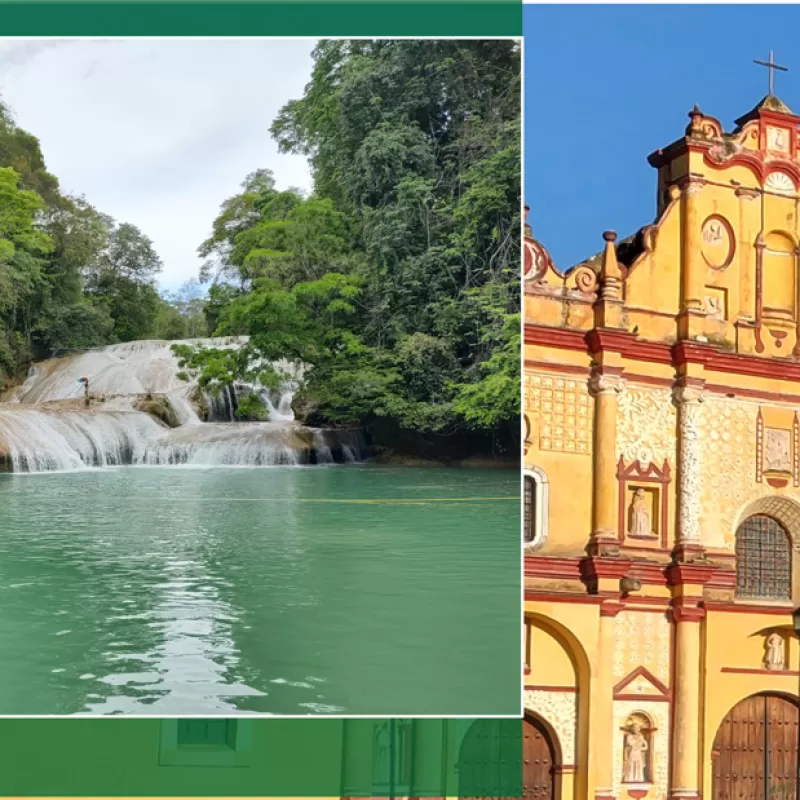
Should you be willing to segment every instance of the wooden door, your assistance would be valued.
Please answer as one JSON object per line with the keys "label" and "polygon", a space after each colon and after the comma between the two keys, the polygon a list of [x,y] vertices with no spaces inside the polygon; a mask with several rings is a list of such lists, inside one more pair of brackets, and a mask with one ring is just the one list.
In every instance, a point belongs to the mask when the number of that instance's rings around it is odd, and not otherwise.
{"label": "wooden door", "polygon": [[712,751],[713,777],[712,792],[713,800],[797,800],[799,721],[798,706],[790,700],[775,695],[757,695],[745,699],[735,706],[724,719],[717,732]]}
{"label": "wooden door", "polygon": [[554,749],[547,732],[537,720],[526,718],[523,722],[523,799],[528,800],[554,800],[554,774],[555,766]]}
{"label": "wooden door", "polygon": [[464,800],[484,800],[519,797],[519,781],[522,774],[522,791],[524,800],[554,800],[555,749],[545,727],[536,720],[526,718],[522,723],[522,738],[519,720],[479,720],[472,724],[460,747],[458,767],[459,779],[459,796]]}

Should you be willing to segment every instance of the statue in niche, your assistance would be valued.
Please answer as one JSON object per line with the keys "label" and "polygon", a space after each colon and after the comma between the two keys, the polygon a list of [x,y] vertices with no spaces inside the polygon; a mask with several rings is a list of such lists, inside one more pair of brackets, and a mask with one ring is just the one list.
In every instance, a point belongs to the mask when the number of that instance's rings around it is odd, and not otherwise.
{"label": "statue in niche", "polygon": [[790,472],[792,467],[791,462],[791,432],[787,430],[773,429],[767,428],[764,433],[764,458],[766,471]]}
{"label": "statue in niche", "polygon": [[785,669],[785,640],[779,633],[772,633],[767,637],[766,644],[766,653],[764,661],[765,668],[769,670],[781,670]]}
{"label": "statue in niche", "polygon": [[634,492],[630,508],[630,520],[629,535],[633,537],[642,538],[652,538],[657,535],[653,532],[650,517],[650,504],[645,490],[641,488],[636,488]]}
{"label": "statue in niche", "polygon": [[644,732],[645,727],[639,715],[634,715],[629,720],[625,729],[623,757],[623,767],[622,782],[638,784],[648,782],[648,754],[649,746],[648,739]]}

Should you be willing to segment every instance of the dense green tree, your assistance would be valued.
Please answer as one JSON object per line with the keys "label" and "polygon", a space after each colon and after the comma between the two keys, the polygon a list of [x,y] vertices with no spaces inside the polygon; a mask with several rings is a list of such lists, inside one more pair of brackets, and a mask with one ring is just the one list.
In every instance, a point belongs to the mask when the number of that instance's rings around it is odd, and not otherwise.
{"label": "dense green tree", "polygon": [[[313,76],[302,97],[284,106],[271,129],[282,151],[306,155],[312,164],[316,189],[309,199],[296,192],[278,192],[270,174],[262,170],[248,177],[241,194],[226,201],[200,254],[215,257],[217,284],[211,289],[207,315],[218,333],[248,333],[252,337],[245,369],[264,360],[294,356],[310,365],[297,407],[330,424],[369,424],[377,418],[393,420],[398,426],[424,432],[453,433],[469,428],[519,432],[520,97],[519,49],[512,41],[324,41],[315,49]],[[202,374],[204,359],[213,364],[219,381],[221,360],[208,350],[195,358],[194,368]]]}
{"label": "dense green tree", "polygon": [[23,373],[32,358],[45,356],[58,348],[89,347],[149,335],[162,304],[155,290],[154,278],[161,266],[150,241],[133,226],[117,223],[91,206],[85,199],[61,195],[57,178],[48,172],[37,138],[17,126],[8,108],[0,102],[0,386]]}

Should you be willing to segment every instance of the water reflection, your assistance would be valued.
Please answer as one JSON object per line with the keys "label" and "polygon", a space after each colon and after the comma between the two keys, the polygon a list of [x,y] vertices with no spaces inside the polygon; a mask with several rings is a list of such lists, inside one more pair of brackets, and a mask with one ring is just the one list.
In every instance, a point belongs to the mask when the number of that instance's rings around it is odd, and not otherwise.
{"label": "water reflection", "polygon": [[[125,469],[66,475],[0,476],[0,604],[0,647],[11,656],[0,661],[0,714],[330,714],[495,713],[505,703],[514,714],[518,706],[519,523],[516,474],[453,473],[443,470],[392,470],[350,467],[327,469],[202,470]],[[488,709],[464,710],[464,698],[484,697]],[[472,495],[470,503],[451,500]]]}

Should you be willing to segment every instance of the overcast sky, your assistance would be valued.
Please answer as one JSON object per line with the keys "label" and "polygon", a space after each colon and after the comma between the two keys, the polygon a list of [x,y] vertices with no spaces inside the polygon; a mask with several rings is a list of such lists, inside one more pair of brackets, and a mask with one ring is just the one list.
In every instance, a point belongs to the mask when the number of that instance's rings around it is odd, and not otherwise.
{"label": "overcast sky", "polygon": [[243,178],[259,167],[273,170],[278,187],[311,190],[311,176],[305,158],[279,154],[268,128],[284,102],[300,97],[311,76],[313,40],[15,40],[0,41],[0,92],[20,126],[39,138],[47,167],[59,179],[62,192],[83,196],[100,211],[137,226],[152,240],[165,265],[159,284],[169,290],[196,276],[201,263],[195,250],[208,235],[221,202],[237,192]]}

